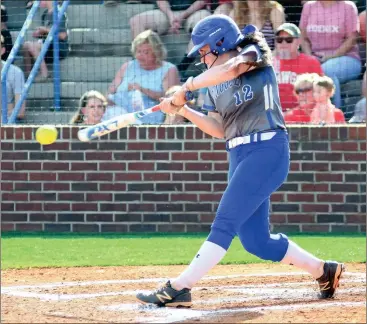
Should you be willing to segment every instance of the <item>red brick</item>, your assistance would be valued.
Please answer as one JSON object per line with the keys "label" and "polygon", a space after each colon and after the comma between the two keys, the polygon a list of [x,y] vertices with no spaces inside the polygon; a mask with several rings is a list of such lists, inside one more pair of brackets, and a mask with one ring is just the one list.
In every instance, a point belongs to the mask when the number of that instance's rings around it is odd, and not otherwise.
{"label": "red brick", "polygon": [[43,150],[46,151],[69,151],[70,149],[70,143],[68,142],[56,142],[54,143],[49,145],[43,146]]}
{"label": "red brick", "polygon": [[359,140],[366,140],[366,126],[362,126],[364,127],[359,127],[358,130],[358,136]]}
{"label": "red brick", "polygon": [[203,223],[212,223],[214,221],[215,215],[216,214],[201,214],[200,217],[200,222]]}
{"label": "red brick", "polygon": [[8,127],[6,128],[5,129],[5,138],[7,139],[11,139],[15,138],[13,136],[14,132],[12,131],[14,131],[14,127]]}
{"label": "red brick", "polygon": [[32,181],[56,181],[56,177],[57,173],[53,173],[47,172],[49,173],[40,172],[38,173],[30,173],[29,176],[29,180]]}
{"label": "red brick", "polygon": [[90,203],[92,202],[84,203],[79,203],[73,202],[72,205],[72,211],[98,211],[98,204],[96,203]]}
{"label": "red brick", "polygon": [[175,127],[167,127],[166,129],[167,139],[174,139],[175,137]]}
{"label": "red brick", "polygon": [[286,218],[285,214],[276,213],[272,213],[270,216],[270,222],[273,223],[286,223]]}
{"label": "red brick", "polygon": [[14,231],[15,225],[14,223],[4,223],[2,222],[0,226],[1,230],[1,232],[3,232]]}
{"label": "red brick", "polygon": [[96,171],[98,166],[98,164],[97,163],[93,163],[83,162],[81,163],[73,162],[72,161],[70,170],[73,171]]}
{"label": "red brick", "polygon": [[287,215],[288,221],[288,223],[315,223],[315,219],[314,215],[306,214],[289,214]]}
{"label": "red brick", "polygon": [[133,203],[129,203],[128,206],[128,211],[131,212],[137,212],[142,211],[153,212],[155,211],[155,207],[154,204],[142,203],[137,204]]}
{"label": "red brick", "polygon": [[0,206],[0,210],[3,211],[14,211],[14,203],[9,203],[1,202]]}
{"label": "red brick", "polygon": [[198,159],[198,152],[172,152],[172,160],[176,160],[183,161],[192,160],[197,161]]}
{"label": "red brick", "polygon": [[16,203],[16,211],[42,211],[43,209],[42,203],[36,203],[32,202],[34,203]]}
{"label": "red brick", "polygon": [[217,202],[222,198],[222,194],[220,193],[207,193],[203,194],[200,194],[199,197],[199,201]]}
{"label": "red brick", "polygon": [[215,192],[220,191],[218,192],[223,192],[226,188],[227,187],[227,183],[214,183],[213,190]]}
{"label": "red brick", "polygon": [[284,202],[285,200],[285,195],[282,193],[273,193],[271,196],[271,201],[274,202]]}
{"label": "red brick", "polygon": [[44,204],[44,210],[47,211],[70,211],[70,203],[51,203],[47,202],[45,203]]}
{"label": "red brick", "polygon": [[133,160],[141,160],[141,153],[140,151],[136,152],[129,152],[123,151],[125,152],[113,152],[113,156],[112,160],[122,161]]}
{"label": "red brick", "polygon": [[58,181],[85,181],[85,174],[83,173],[79,173],[75,172],[61,173],[59,172],[57,173]]}
{"label": "red brick", "polygon": [[[21,170],[19,171],[26,170],[42,170],[42,163],[40,162],[15,162],[15,170]],[[1,164],[3,170],[4,169],[6,168],[3,168],[3,164],[6,164],[4,163]]]}
{"label": "red brick", "polygon": [[307,225],[303,224],[302,227],[302,232],[329,232],[329,225]]}
{"label": "red brick", "polygon": [[153,161],[160,160],[169,160],[169,153],[167,152],[143,152],[142,155],[144,161],[147,160],[155,160]]}
{"label": "red brick", "polygon": [[189,162],[191,163],[185,163],[185,170],[188,171],[211,171],[212,169],[212,163],[193,163]]}
{"label": "red brick", "polygon": [[105,161],[103,160],[111,161],[112,159],[112,152],[110,151],[103,151],[99,152],[86,152],[85,155],[86,156],[85,159],[87,161]]}
{"label": "red brick", "polygon": [[318,161],[342,161],[342,153],[329,152],[325,152],[321,153],[316,152],[315,155],[315,159]]}
{"label": "red brick", "polygon": [[300,171],[300,163],[298,162],[291,162],[290,165],[290,170],[293,171]]}
{"label": "red brick", "polygon": [[359,167],[359,164],[355,163],[347,163],[343,162],[345,163],[332,163],[331,166],[331,170],[334,171],[358,171]]}
{"label": "red brick", "polygon": [[157,135],[156,139],[165,139],[166,137],[166,131],[167,127],[164,127],[162,126],[158,128],[157,131]]}
{"label": "red brick", "polygon": [[349,214],[345,215],[346,219],[346,223],[352,223],[365,224],[366,222],[366,214],[362,214],[363,213],[359,214]]}
{"label": "red brick", "polygon": [[351,125],[349,127],[349,140],[356,140],[360,139],[358,137],[358,127]]}
{"label": "red brick", "polygon": [[137,128],[133,126],[132,126],[128,128],[128,136],[129,140],[136,140],[137,138]]}
{"label": "red brick", "polygon": [[23,127],[23,138],[26,140],[32,140],[33,138],[33,132],[32,128],[28,127]]}
{"label": "red brick", "polygon": [[28,175],[27,173],[15,172],[1,172],[0,176],[2,181],[27,181],[28,179]]}
{"label": "red brick", "polygon": [[27,160],[28,158],[28,152],[2,152],[2,157],[1,155],[2,160],[10,160],[14,161],[21,160]]}
{"label": "red brick", "polygon": [[69,191],[70,189],[70,183],[44,183],[43,188],[45,189],[43,190],[58,191]]}
{"label": "red brick", "polygon": [[358,151],[358,143],[356,142],[331,142],[331,151]]}
{"label": "red brick", "polygon": [[155,170],[154,169],[154,163],[150,162],[145,162],[147,163],[141,162],[135,162],[133,163],[128,163],[128,170],[151,171]]}
{"label": "red brick", "polygon": [[150,150],[148,151],[154,150],[154,143],[150,142],[130,142],[129,141],[127,150],[135,150],[139,151]]}
{"label": "red brick", "polygon": [[118,162],[101,162],[103,163],[99,163],[99,171],[122,171],[126,170],[126,163]]}
{"label": "red brick", "polygon": [[194,130],[195,135],[195,139],[203,139],[204,136],[202,135],[204,135],[203,130],[202,132],[199,128],[195,128],[195,132]]}
{"label": "red brick", "polygon": [[111,193],[87,193],[86,196],[86,200],[89,201],[95,202],[104,201],[112,201],[113,199],[113,194]]}
{"label": "red brick", "polygon": [[213,150],[225,151],[226,147],[224,142],[214,142],[213,145]]}
{"label": "red brick", "polygon": [[219,171],[227,171],[228,169],[228,163],[214,163],[214,170]]}
{"label": "red brick", "polygon": [[23,139],[23,128],[20,128],[16,127],[14,128],[15,134],[15,138],[18,139]]}
{"label": "red brick", "polygon": [[149,127],[147,128],[148,132],[148,139],[156,139],[157,137],[157,128],[155,127]]}
{"label": "red brick", "polygon": [[185,201],[194,202],[198,201],[198,195],[196,194],[184,194],[186,193],[174,194],[172,192],[170,201]]}
{"label": "red brick", "polygon": [[199,181],[199,174],[197,173],[173,173],[172,176],[172,180],[177,181],[188,181],[186,182],[193,181]]}
{"label": "red brick", "polygon": [[209,142],[184,142],[184,149],[186,150],[203,151],[207,151],[211,150],[211,143]]}
{"label": "red brick", "polygon": [[365,152],[363,153],[345,153],[344,156],[344,160],[347,161],[366,161],[366,154]]}
{"label": "red brick", "polygon": [[366,142],[359,142],[359,150],[362,151],[366,151]]}
{"label": "red brick", "polygon": [[227,159],[228,157],[226,152],[206,152],[200,154],[200,158],[203,160],[218,161],[227,161]]}
{"label": "red brick", "polygon": [[13,193],[6,192],[2,192],[1,197],[2,200],[5,201],[28,201],[28,193],[23,192]]}
{"label": "red brick", "polygon": [[[318,127],[314,127],[310,129],[307,127],[302,127],[302,131],[301,136],[302,137],[305,139],[310,139],[311,141],[318,140],[328,140],[329,138],[329,129],[328,127],[322,128]],[[309,135],[308,131],[309,129],[310,133]]]}
{"label": "red brick", "polygon": [[44,162],[43,165],[43,170],[48,170],[52,171],[54,170],[65,171],[69,171],[69,162]]}
{"label": "red brick", "polygon": [[42,231],[42,224],[38,224],[22,223],[17,223],[16,226],[16,231],[27,232],[38,231]]}
{"label": "red brick", "polygon": [[144,181],[167,181],[171,180],[171,176],[170,173],[144,173],[143,176]]}
{"label": "red brick", "polygon": [[305,162],[303,163],[302,164],[302,171],[328,171],[329,169],[329,163],[318,163],[310,162],[312,163]]}
{"label": "red brick", "polygon": [[329,205],[323,204],[302,204],[302,212],[329,212]]}
{"label": "red brick", "polygon": [[314,202],[315,200],[315,198],[313,194],[296,193],[292,194],[288,193],[287,196],[287,200],[290,202]]}
{"label": "red brick", "polygon": [[142,179],[142,173],[114,173],[114,181],[141,181]]}
{"label": "red brick", "polygon": [[343,203],[344,201],[344,195],[342,194],[318,194],[317,197],[316,201],[319,202],[332,202]]}
{"label": "red brick", "polygon": [[316,181],[319,182],[343,182],[343,174],[337,173],[316,173]]}
{"label": "red brick", "polygon": [[100,190],[103,191],[126,191],[126,184],[124,183],[101,183],[100,186]]}
{"label": "red brick", "polygon": [[207,183],[184,183],[185,191],[191,191],[198,192],[200,191],[211,192],[211,184]]}
{"label": "red brick", "polygon": [[88,173],[87,176],[87,181],[112,181],[113,177],[113,174],[111,173]]}
{"label": "red brick", "polygon": [[0,191],[12,191],[14,187],[13,184],[13,182],[0,182]]}

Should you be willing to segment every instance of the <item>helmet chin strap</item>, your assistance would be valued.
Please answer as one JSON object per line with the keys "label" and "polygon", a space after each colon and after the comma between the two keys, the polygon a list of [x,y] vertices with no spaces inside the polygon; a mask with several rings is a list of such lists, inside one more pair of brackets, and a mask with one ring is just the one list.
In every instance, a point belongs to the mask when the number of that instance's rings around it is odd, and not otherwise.
{"label": "helmet chin strap", "polygon": [[[218,56],[219,56],[217,51],[213,50],[208,52],[207,53],[200,57],[200,62],[196,63],[195,66],[200,66],[198,65],[205,64],[206,68],[209,69],[212,67],[218,58]],[[208,65],[205,61],[205,56],[209,55],[207,54],[212,54],[216,57],[212,64],[208,67]],[[202,64],[201,60],[202,59],[204,59],[204,61]]]}

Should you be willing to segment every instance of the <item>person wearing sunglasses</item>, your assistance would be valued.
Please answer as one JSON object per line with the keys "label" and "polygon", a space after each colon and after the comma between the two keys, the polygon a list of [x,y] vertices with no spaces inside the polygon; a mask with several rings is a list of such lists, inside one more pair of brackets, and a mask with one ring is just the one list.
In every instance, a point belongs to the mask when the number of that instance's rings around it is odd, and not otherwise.
{"label": "person wearing sunglasses", "polygon": [[273,62],[274,68],[276,72],[279,88],[281,104],[283,111],[294,109],[299,104],[295,93],[294,92],[294,83],[298,75],[306,73],[316,73],[323,76],[323,74],[320,62],[315,58],[310,55],[299,52],[299,48],[301,39],[301,33],[299,29],[295,24],[289,23],[284,23],[276,30],[275,47]]}

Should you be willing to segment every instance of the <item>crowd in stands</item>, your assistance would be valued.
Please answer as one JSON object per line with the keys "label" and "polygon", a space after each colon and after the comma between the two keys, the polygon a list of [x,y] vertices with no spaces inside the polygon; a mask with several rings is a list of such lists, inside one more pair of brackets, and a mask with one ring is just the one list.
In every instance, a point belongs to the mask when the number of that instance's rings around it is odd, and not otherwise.
{"label": "crowd in stands", "polygon": [[[254,25],[261,31],[273,53],[273,64],[278,80],[280,97],[286,123],[337,124],[346,122],[341,90],[341,85],[349,81],[363,78],[362,98],[355,107],[355,116],[349,122],[365,122],[366,100],[366,72],[363,76],[365,57],[361,58],[358,43],[366,43],[366,11],[359,13],[354,1],[304,1],[298,0],[268,1],[194,0],[160,0],[155,2],[154,9],[140,13],[132,17],[129,22],[132,41],[131,51],[132,59],[120,67],[105,94],[95,90],[86,92],[81,98],[78,111],[70,122],[80,124],[90,124],[105,120],[117,115],[148,108],[158,103],[161,97],[171,95],[179,84],[186,80],[188,69],[194,61],[186,56],[193,43],[187,44],[186,52],[177,65],[172,64],[167,57],[167,50],[161,39],[161,35],[183,33],[190,34],[197,22],[212,14],[224,14],[232,17],[241,29],[250,24]],[[35,41],[27,42],[23,45],[23,56],[27,77],[34,61],[40,53],[42,45],[52,26],[52,1],[41,1],[42,15],[42,24],[33,34]],[[141,122],[145,124],[175,124],[187,122],[180,117],[166,116],[160,111],[145,117]],[[6,8],[2,5],[2,60],[6,60],[12,45],[11,37],[6,26],[7,17]],[[69,51],[66,15],[59,26],[60,59],[67,58]],[[40,73],[35,82],[51,80],[47,65],[53,58],[52,43],[40,68]],[[198,99],[189,104],[198,109],[206,92],[204,88],[198,94]],[[116,6],[123,2],[114,0],[104,0],[104,6]],[[24,81],[17,70],[18,78],[7,78],[24,86]],[[19,91],[19,85],[12,88],[14,95],[8,95],[8,100],[16,100],[15,91]],[[130,0],[123,3],[142,3],[147,1]],[[29,9],[34,1],[25,1],[25,6]],[[24,108],[20,114],[21,119],[24,115]]]}

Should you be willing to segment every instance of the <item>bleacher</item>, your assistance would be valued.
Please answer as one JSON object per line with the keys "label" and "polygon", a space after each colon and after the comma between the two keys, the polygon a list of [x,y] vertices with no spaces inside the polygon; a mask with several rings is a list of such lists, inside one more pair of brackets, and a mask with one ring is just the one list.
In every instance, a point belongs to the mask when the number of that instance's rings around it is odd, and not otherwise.
{"label": "bleacher", "polygon": [[[32,83],[27,100],[26,123],[46,124],[69,123],[71,117],[77,108],[79,98],[85,91],[93,89],[106,93],[108,85],[113,79],[116,72],[123,63],[131,59],[131,41],[129,19],[136,14],[153,8],[154,4],[126,4],[122,3],[115,7],[105,7],[100,0],[72,0],[67,10],[69,35],[69,40],[71,51],[68,57],[61,61],[61,111],[53,111],[53,83]],[[4,4],[8,10],[9,20],[8,25],[11,30],[14,43],[27,15],[23,1],[17,1],[5,0]],[[166,35],[161,37],[168,50],[168,61],[177,64],[184,54],[189,40],[189,35],[181,34],[179,35]],[[342,93],[344,104],[343,110],[347,112],[346,116],[348,119],[352,116],[355,104],[361,97],[361,79],[348,82],[342,86]],[[31,35],[34,28],[40,25],[40,13],[34,20],[25,40],[34,40]],[[20,52],[15,64],[22,68],[23,62]],[[361,45],[361,54],[365,63],[365,50]],[[52,73],[52,65],[49,69]]]}

